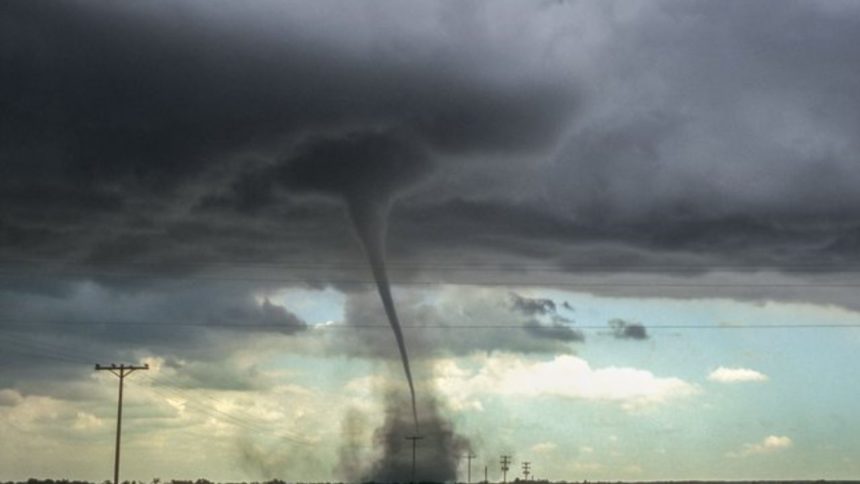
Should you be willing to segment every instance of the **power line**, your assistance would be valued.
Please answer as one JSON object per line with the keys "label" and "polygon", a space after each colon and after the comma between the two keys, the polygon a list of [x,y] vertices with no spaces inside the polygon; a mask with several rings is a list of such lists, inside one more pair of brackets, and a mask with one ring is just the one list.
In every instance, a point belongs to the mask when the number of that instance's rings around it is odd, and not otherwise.
{"label": "power line", "polygon": [[[460,270],[464,268],[482,271],[521,271],[525,270],[566,272],[570,270],[604,269],[613,270],[621,269],[626,270],[644,269],[655,270],[688,270],[692,271],[725,269],[754,270],[820,270],[860,271],[860,262],[820,262],[800,263],[796,262],[706,263],[636,263],[578,262],[559,260],[542,264],[494,260],[468,260],[451,262],[449,257],[443,262],[416,258],[410,261],[390,259],[385,264],[392,270]],[[208,267],[217,266],[240,267],[244,266],[255,267],[318,270],[322,268],[330,268],[364,270],[368,267],[366,261],[354,259],[326,260],[319,262],[230,258],[219,258],[210,260],[188,261],[172,261],[108,260],[99,260],[102,265],[121,265],[135,267]],[[88,262],[84,259],[65,259],[54,257],[5,257],[0,260],[0,265],[53,264],[82,266]]]}
{"label": "power line", "polygon": [[[206,405],[195,398],[199,395],[191,395],[178,389],[174,388],[147,386],[147,389],[167,399],[180,399],[192,407],[200,414],[204,415],[228,425],[239,428],[258,434],[270,434],[298,445],[312,446],[316,444],[310,441],[304,440],[294,434],[281,430],[275,430],[270,427],[257,423],[228,412],[219,409],[212,405]],[[150,383],[155,382],[151,378]]]}
{"label": "power line", "polygon": [[[169,379],[161,375],[157,378],[149,377],[150,389],[157,393],[159,392],[153,385],[162,385],[162,389],[172,394],[176,397],[181,398],[202,410],[210,416],[219,420],[228,419],[229,423],[256,432],[271,433],[272,429],[265,424],[268,422],[256,422],[257,418],[241,410],[241,415],[224,411],[214,406],[224,402],[204,393],[199,388],[193,396],[173,385],[169,385]],[[314,442],[305,440],[294,433],[282,429],[278,431],[278,436],[297,444],[306,445],[314,445]],[[198,401],[198,396],[210,401],[213,405],[207,405]]]}
{"label": "power line", "polygon": [[[481,280],[456,278],[452,280],[407,280],[391,278],[391,284],[398,286],[428,286],[451,285],[493,287],[545,286],[581,288],[652,287],[657,288],[707,288],[711,289],[728,288],[823,288],[860,288],[860,282],[790,282],[784,283],[772,282],[744,283],[740,282],[714,283],[685,281],[671,282],[662,280],[656,281],[582,281],[535,279],[513,280]],[[115,278],[162,280],[166,279],[187,281],[202,280],[208,281],[272,283],[312,285],[318,286],[335,285],[372,285],[376,282],[371,277],[357,278],[321,278],[317,276],[307,278],[276,276],[205,275],[197,274],[151,274],[120,272],[99,272],[89,271],[73,272],[65,271],[37,273],[14,273],[0,270],[0,278],[49,277],[67,277],[90,278],[98,277]],[[581,277],[581,274],[569,274],[574,277]]]}
{"label": "power line", "polygon": [[[91,355],[86,356],[79,352],[70,351],[67,346],[61,346],[42,341],[36,341],[26,338],[11,336],[8,331],[0,332],[0,340],[12,341],[16,346],[6,348],[8,350],[41,358],[74,363],[81,363],[89,366],[91,363]],[[33,333],[26,333],[16,332],[20,336]],[[30,346],[29,351],[21,346]]]}
{"label": "power line", "polygon": [[[107,327],[144,326],[249,329],[260,328],[294,330],[298,328],[276,323],[262,323],[250,322],[246,323],[169,321],[102,321],[80,320],[59,321],[55,320],[43,321],[31,321],[7,319],[0,321],[0,326],[53,326],[58,327],[103,326]],[[754,330],[783,329],[843,329],[860,328],[860,323],[851,323],[841,324],[824,323],[820,324],[725,324],[701,325],[683,324],[651,325],[645,326],[649,330]],[[474,330],[497,329],[522,330],[567,328],[575,330],[605,330],[612,329],[605,325],[527,326],[525,323],[485,323],[451,321],[446,324],[402,325],[403,328],[416,329],[451,330]],[[362,330],[375,329],[384,330],[391,328],[385,323],[371,324],[359,323],[361,324],[322,324],[305,326],[306,330]],[[0,331],[9,329],[0,327]]]}
{"label": "power line", "polygon": [[[839,266],[860,267],[856,263],[846,262],[748,262],[676,263],[636,263],[578,262],[573,260],[559,259],[542,263],[523,261],[492,259],[488,258],[452,261],[450,256],[441,261],[419,256],[407,260],[394,255],[387,261],[387,265],[414,267],[484,267],[488,265],[524,268],[593,267],[640,265],[650,267],[738,267],[742,266],[765,267],[826,267]],[[366,267],[366,262],[361,258],[337,259],[329,258],[312,260],[247,258],[224,257],[219,256],[208,259],[200,258],[194,260],[170,261],[171,265],[188,266],[235,265],[292,267],[314,267],[327,266]],[[0,260],[0,264],[95,264],[92,260],[83,257],[71,258],[27,256],[2,256]],[[148,260],[115,259],[100,259],[96,262],[104,265],[119,264],[134,266],[150,266],[163,265],[164,261]]]}
{"label": "power line", "polygon": [[[150,383],[146,389],[167,398],[178,398],[184,400],[203,414],[227,424],[235,426],[256,433],[272,433],[272,428],[264,425],[260,425],[209,405],[197,401],[197,397],[202,396],[217,404],[221,402],[211,397],[201,394],[191,395],[175,387],[166,387],[158,388],[152,385],[166,385],[164,374],[157,378],[147,375],[141,375],[141,379]],[[10,348],[18,353],[22,353],[41,358],[53,359],[65,362],[90,364],[88,358],[79,352],[68,351],[68,348],[43,342],[30,341],[17,338],[7,338],[0,333],[0,339],[12,339],[17,346]],[[295,434],[280,429],[277,436],[296,444],[305,445],[316,445],[312,442],[302,439]],[[19,346],[31,346],[31,351],[24,350]]]}

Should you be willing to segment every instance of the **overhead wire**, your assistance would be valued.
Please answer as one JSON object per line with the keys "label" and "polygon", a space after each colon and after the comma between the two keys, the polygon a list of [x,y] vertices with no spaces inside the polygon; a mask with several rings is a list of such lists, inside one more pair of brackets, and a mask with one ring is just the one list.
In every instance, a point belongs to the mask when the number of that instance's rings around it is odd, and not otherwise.
{"label": "overhead wire", "polygon": [[[548,272],[568,272],[573,269],[588,270],[634,270],[638,269],[659,270],[798,270],[831,270],[853,272],[860,272],[860,262],[823,262],[723,263],[635,263],[577,262],[561,260],[540,264],[535,263],[488,261],[470,261],[442,262],[420,259],[409,261],[390,259],[385,263],[389,269],[400,270],[447,270],[458,271],[464,268],[472,270],[493,272],[530,270]],[[329,268],[363,270],[368,269],[365,261],[329,259],[315,263],[306,261],[223,258],[194,261],[180,261],[172,260],[168,263],[157,261],[123,260],[100,260],[99,264],[106,266],[113,264],[135,267],[203,267],[222,266],[318,270],[322,268]],[[9,264],[45,264],[82,265],[87,260],[38,257],[0,258],[0,267]]]}
{"label": "overhead wire", "polygon": [[[739,289],[762,288],[804,289],[815,288],[860,288],[860,282],[808,281],[804,282],[710,282],[652,280],[630,280],[600,281],[590,280],[584,281],[537,279],[518,276],[517,280],[483,280],[455,278],[447,280],[399,279],[392,277],[391,284],[395,286],[446,286],[513,287],[534,286],[580,288],[672,288]],[[201,281],[226,282],[271,283],[314,286],[326,286],[372,285],[376,282],[371,277],[355,278],[332,277],[328,278],[316,276],[304,277],[233,275],[145,273],[98,271],[59,271],[36,273],[14,273],[0,269],[0,278],[30,278],[61,277],[85,279],[109,278],[143,280]],[[583,275],[569,274],[580,279]]]}
{"label": "overhead wire", "polygon": [[[216,403],[221,403],[212,397],[200,394],[191,395],[177,388],[171,387],[151,376],[142,373],[130,379],[125,383],[140,384],[134,380],[142,379],[151,383],[146,389],[165,398],[181,399],[196,409],[200,413],[225,423],[253,432],[268,434],[273,434],[273,429],[269,426],[261,425],[199,401],[197,397],[202,396]],[[16,346],[7,348],[17,353],[38,358],[49,359],[69,363],[78,363],[92,366],[92,358],[77,352],[71,351],[67,348],[48,343],[11,337],[6,334],[0,334],[0,343],[4,340],[12,340]],[[282,430],[275,432],[275,436],[302,445],[314,445],[314,443],[300,438],[297,434]]]}
{"label": "overhead wire", "polygon": [[[164,321],[98,321],[92,320],[36,321],[0,319],[0,331],[23,327],[51,326],[56,327],[84,327],[91,326],[114,327],[140,326],[209,328],[214,329],[265,329],[290,331],[295,334],[297,327],[274,323],[262,323],[246,322],[236,323],[214,322]],[[523,330],[568,328],[578,330],[606,330],[611,328],[607,325],[581,325],[564,323],[543,324],[537,319],[524,318],[523,322],[495,323],[483,323],[472,321],[449,321],[444,324],[406,324],[401,327],[412,329],[453,330],[481,330],[498,329]],[[668,324],[646,325],[647,330],[718,330],[773,329],[823,329],[860,328],[860,323],[821,323],[819,324]],[[299,329],[303,330],[344,330],[391,329],[385,322],[372,323],[311,324]]]}

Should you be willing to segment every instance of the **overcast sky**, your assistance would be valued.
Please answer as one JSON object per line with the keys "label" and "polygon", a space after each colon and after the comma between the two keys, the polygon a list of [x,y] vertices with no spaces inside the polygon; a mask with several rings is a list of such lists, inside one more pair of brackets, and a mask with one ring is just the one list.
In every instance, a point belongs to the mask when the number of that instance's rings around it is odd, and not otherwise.
{"label": "overcast sky", "polygon": [[19,1],[0,4],[0,480],[45,477],[102,480],[111,477],[117,378],[91,369],[94,362],[150,364],[127,379],[122,478],[174,478],[314,480],[409,479],[398,470],[411,449],[399,438],[399,405],[407,384],[356,224],[381,236],[428,432],[421,471],[428,480],[442,454],[460,480],[466,480],[465,452],[474,452],[472,476],[499,479],[499,455],[515,456],[510,478],[529,460],[537,477],[576,480],[856,478],[860,473],[860,419],[852,406],[860,345],[860,158],[860,3],[852,1],[650,1],[419,2]]}

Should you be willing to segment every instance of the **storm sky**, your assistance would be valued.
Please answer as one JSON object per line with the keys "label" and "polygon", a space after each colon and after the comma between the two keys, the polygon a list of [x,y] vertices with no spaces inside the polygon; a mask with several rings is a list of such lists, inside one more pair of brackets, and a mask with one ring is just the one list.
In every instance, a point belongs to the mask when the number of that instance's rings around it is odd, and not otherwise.
{"label": "storm sky", "polygon": [[395,344],[353,221],[360,205],[386,214],[389,277],[418,382],[454,435],[457,451],[477,453],[472,476],[497,475],[499,454],[532,462],[536,477],[576,480],[857,478],[860,420],[851,406],[860,337],[860,158],[860,4],[852,1],[657,1],[411,2],[27,1],[0,2],[0,480],[33,477],[104,479],[111,475],[116,380],[91,368],[94,363],[149,363],[152,369],[128,377],[123,478],[348,480],[372,471],[386,396],[406,389]]}

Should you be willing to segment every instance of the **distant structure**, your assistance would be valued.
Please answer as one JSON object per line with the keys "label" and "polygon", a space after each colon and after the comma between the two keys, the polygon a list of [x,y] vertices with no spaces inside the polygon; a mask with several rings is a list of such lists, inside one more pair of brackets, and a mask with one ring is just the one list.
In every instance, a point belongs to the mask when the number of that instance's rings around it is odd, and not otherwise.
{"label": "distant structure", "polygon": [[467,462],[467,484],[471,484],[471,463],[472,459],[476,458],[477,456],[470,451],[469,451],[466,456]]}
{"label": "distant structure", "polygon": [[110,366],[95,364],[95,371],[109,371],[119,378],[118,406],[117,413],[117,425],[115,451],[114,474],[114,484],[119,484],[120,445],[121,441],[122,405],[123,399],[123,386],[124,378],[133,372],[139,370],[149,370],[149,364],[141,366],[128,365],[120,364],[121,365],[111,364]]}
{"label": "distant structure", "polygon": [[416,441],[423,439],[423,436],[416,435],[406,436],[406,440],[411,440],[412,444],[412,456],[411,479],[411,483],[415,484],[416,480],[415,481],[416,465]]}
{"label": "distant structure", "polygon": [[529,480],[529,475],[531,474],[530,469],[531,462],[526,461],[522,463],[522,471],[524,478],[525,482]]}
{"label": "distant structure", "polygon": [[511,456],[507,455],[502,455],[501,458],[501,470],[503,474],[503,483],[506,483],[506,474],[509,469],[510,469],[509,465],[511,464]]}

